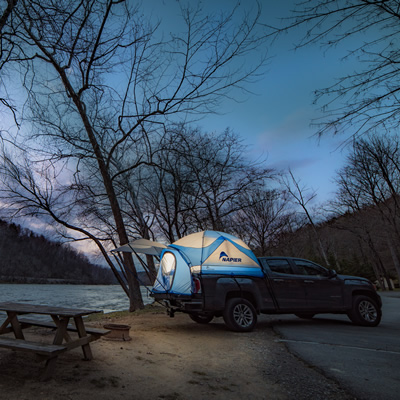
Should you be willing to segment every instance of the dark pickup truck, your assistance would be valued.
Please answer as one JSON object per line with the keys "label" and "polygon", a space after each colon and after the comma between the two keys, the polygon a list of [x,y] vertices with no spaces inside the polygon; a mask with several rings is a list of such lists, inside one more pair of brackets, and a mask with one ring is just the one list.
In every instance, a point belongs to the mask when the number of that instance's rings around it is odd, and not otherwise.
{"label": "dark pickup truck", "polygon": [[381,299],[371,282],[365,278],[341,275],[332,270],[323,267],[310,261],[298,258],[282,257],[262,257],[257,259],[262,268],[263,276],[235,276],[212,274],[193,274],[193,284],[196,288],[190,296],[185,296],[165,294],[154,294],[155,299],[163,301],[167,304],[171,317],[177,311],[188,313],[193,320],[199,323],[208,323],[215,317],[222,317],[230,330],[242,332],[250,331],[256,326],[258,314],[294,314],[301,318],[311,318],[315,315],[321,313],[347,314],[351,321],[357,325],[370,326],[377,326],[380,322],[382,314],[381,309]]}

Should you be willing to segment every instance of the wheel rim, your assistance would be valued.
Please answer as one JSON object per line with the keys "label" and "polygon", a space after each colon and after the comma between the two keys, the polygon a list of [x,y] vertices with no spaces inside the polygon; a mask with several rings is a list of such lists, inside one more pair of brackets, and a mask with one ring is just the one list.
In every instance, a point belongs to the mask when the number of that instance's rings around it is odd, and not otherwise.
{"label": "wheel rim", "polygon": [[236,323],[240,326],[244,328],[251,326],[253,322],[253,313],[251,309],[247,305],[243,304],[239,304],[234,308],[233,315],[234,319]]}
{"label": "wheel rim", "polygon": [[373,304],[368,301],[361,301],[359,305],[359,310],[361,315],[364,320],[370,322],[374,322],[377,318],[377,311]]}

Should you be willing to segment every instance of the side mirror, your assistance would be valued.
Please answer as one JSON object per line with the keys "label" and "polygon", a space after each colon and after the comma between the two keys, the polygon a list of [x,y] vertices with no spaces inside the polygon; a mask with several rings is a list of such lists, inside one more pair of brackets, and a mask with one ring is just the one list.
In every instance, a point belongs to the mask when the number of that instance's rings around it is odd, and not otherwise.
{"label": "side mirror", "polygon": [[337,276],[337,274],[335,270],[330,270],[332,269],[328,270],[328,278],[333,278]]}

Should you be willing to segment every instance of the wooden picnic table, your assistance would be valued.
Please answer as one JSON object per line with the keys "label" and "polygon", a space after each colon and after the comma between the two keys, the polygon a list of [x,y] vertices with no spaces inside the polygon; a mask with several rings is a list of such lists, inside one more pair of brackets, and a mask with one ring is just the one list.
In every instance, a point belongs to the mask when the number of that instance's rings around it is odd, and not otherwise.
{"label": "wooden picnic table", "polygon": [[[0,325],[0,347],[11,348],[9,349],[34,352],[46,360],[46,365],[41,380],[48,380],[51,376],[55,366],[58,355],[74,348],[81,347],[84,355],[84,359],[89,360],[93,358],[89,343],[110,332],[104,329],[90,328],[86,328],[82,317],[95,313],[102,312],[98,310],[80,309],[21,303],[4,302],[0,304],[0,311],[7,312],[7,319]],[[26,340],[23,331],[23,329],[32,326],[37,326],[54,329],[55,335],[52,343],[44,343]],[[21,316],[28,314],[47,315],[51,317],[52,321],[43,321],[36,319],[27,319]],[[2,334],[13,333],[15,337],[1,337]],[[77,337],[70,336],[70,332],[77,332]],[[72,318],[74,324],[69,323]]]}

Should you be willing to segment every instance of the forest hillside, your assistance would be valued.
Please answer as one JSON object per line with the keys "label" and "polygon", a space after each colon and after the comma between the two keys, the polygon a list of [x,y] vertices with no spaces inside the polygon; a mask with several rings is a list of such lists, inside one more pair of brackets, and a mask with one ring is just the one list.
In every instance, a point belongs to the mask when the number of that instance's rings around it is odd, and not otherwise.
{"label": "forest hillside", "polygon": [[283,232],[268,249],[265,255],[282,255],[306,258],[333,269],[342,274],[363,276],[377,283],[378,287],[385,287],[390,289],[399,286],[399,275],[397,271],[399,263],[398,248],[397,244],[399,239],[398,232],[387,222],[398,220],[394,198],[376,206],[364,208],[354,212],[349,212],[332,218],[313,227],[309,224],[290,232]]}
{"label": "forest hillside", "polygon": [[48,240],[44,236],[36,234],[15,224],[10,224],[0,219],[0,282],[29,283],[60,283],[83,284],[114,284],[115,280],[111,270],[93,264],[84,256],[66,244]]}

